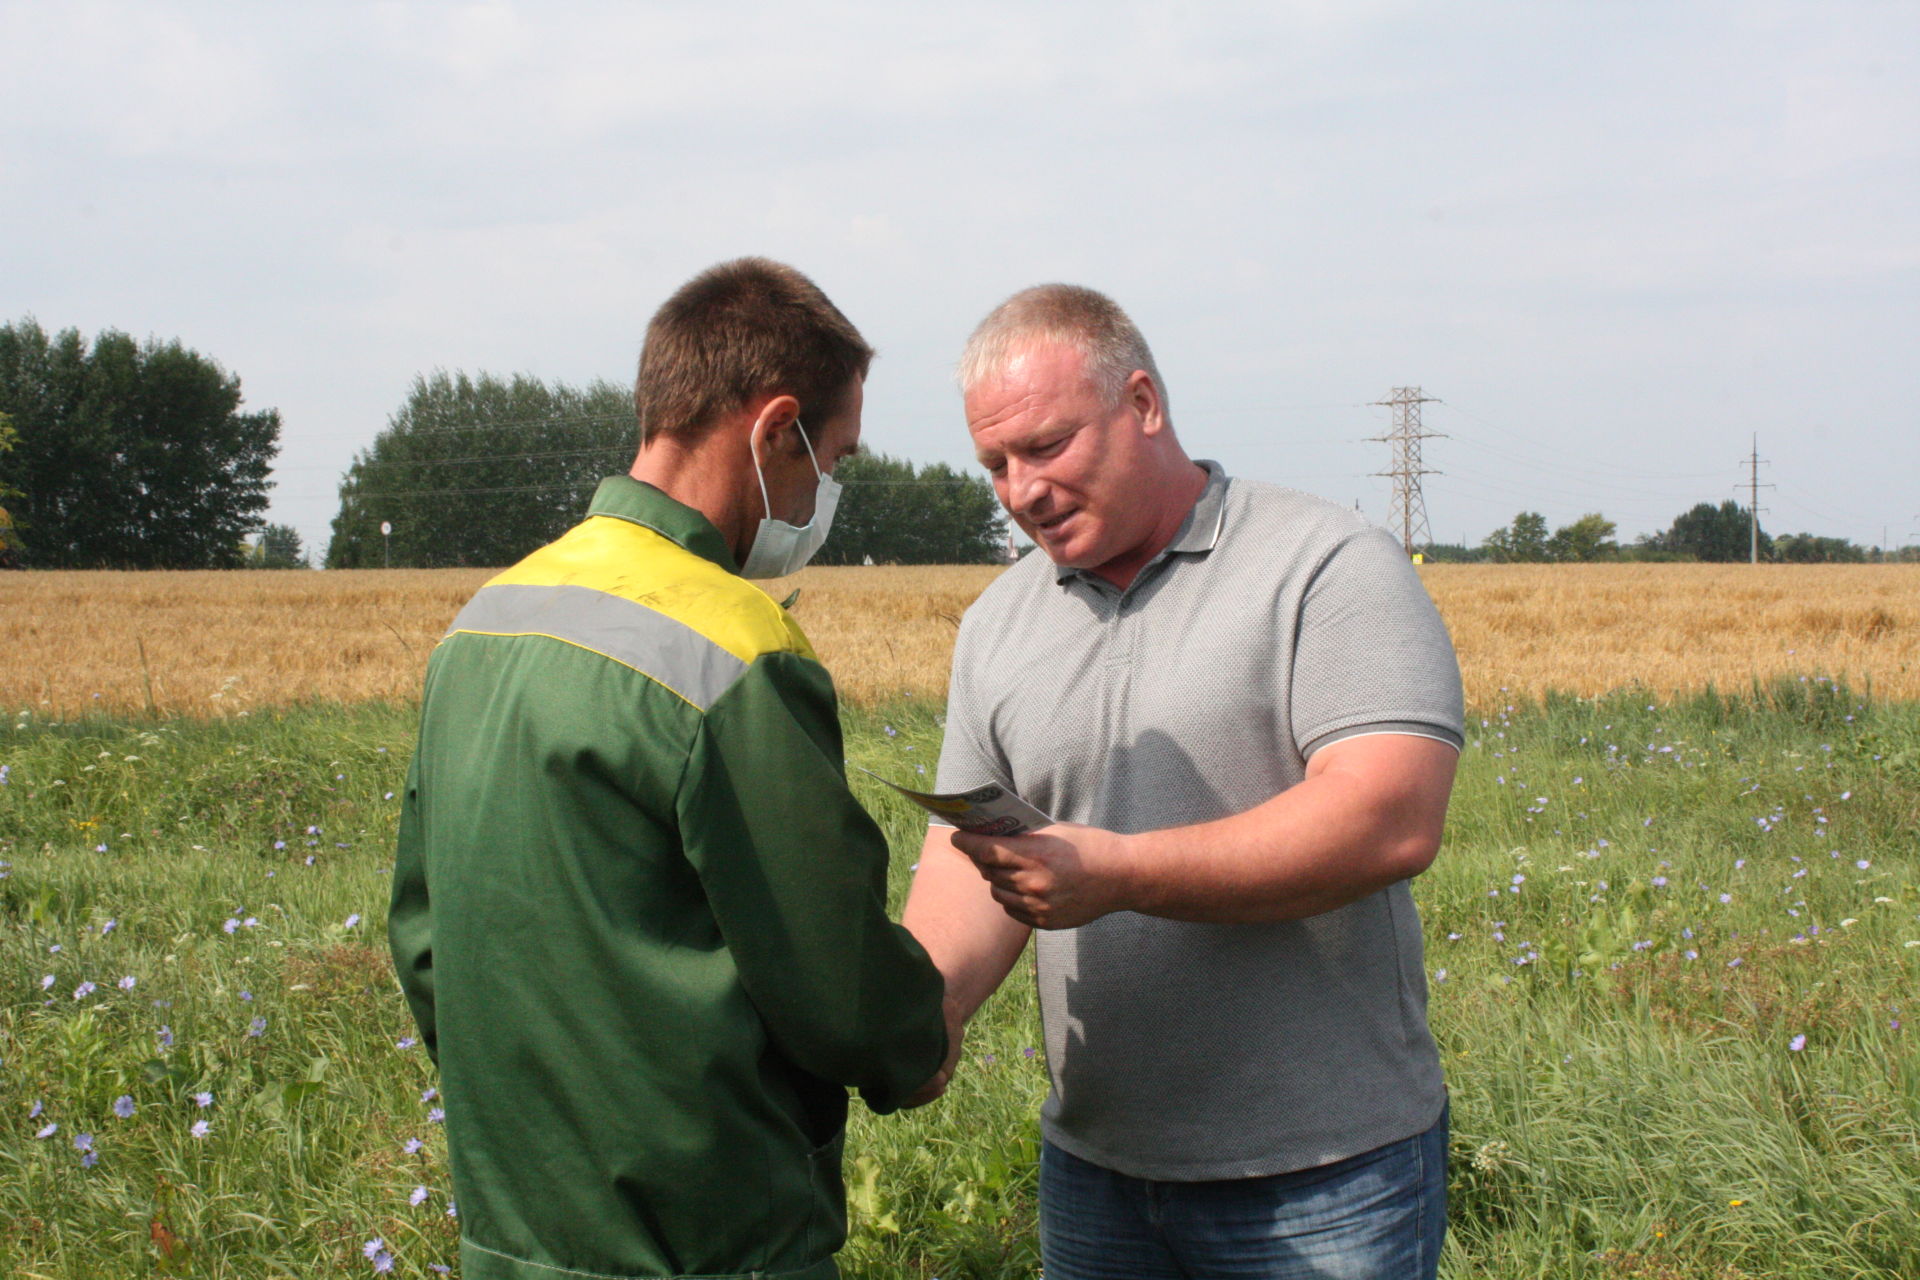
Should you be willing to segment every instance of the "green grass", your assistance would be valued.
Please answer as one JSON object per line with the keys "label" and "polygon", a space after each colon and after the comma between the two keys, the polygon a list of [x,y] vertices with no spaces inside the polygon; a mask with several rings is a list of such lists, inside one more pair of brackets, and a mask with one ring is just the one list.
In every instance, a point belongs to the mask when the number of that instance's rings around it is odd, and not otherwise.
{"label": "green grass", "polygon": [[[1900,1277],[1920,1275],[1920,1021],[1920,704],[1870,705],[1823,680],[1656,708],[1628,693],[1598,703],[1562,700],[1475,715],[1442,856],[1416,886],[1427,929],[1433,1020],[1454,1095],[1450,1277]],[[442,1128],[430,1119],[432,1077],[385,963],[382,916],[400,781],[413,734],[410,707],[311,708],[211,723],[0,720],[0,1092],[0,1257],[17,1277],[372,1275],[362,1244],[380,1237],[406,1277],[455,1261]],[[846,1167],[855,1228],[841,1265],[850,1278],[1034,1276],[1035,1111],[1046,1090],[1032,983],[1024,970],[983,1011],[948,1099],[913,1115],[875,1119],[856,1106]],[[847,715],[851,759],[904,780],[938,755],[937,707],[906,704]],[[856,773],[856,787],[895,841],[895,894],[903,893],[923,827],[906,803]],[[91,1134],[91,1168],[72,1139]]]}

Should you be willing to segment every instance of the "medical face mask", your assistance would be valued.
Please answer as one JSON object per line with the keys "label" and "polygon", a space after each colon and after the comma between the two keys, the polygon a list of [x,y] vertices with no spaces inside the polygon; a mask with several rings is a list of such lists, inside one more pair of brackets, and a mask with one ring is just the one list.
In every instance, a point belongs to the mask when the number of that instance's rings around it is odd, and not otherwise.
{"label": "medical face mask", "polygon": [[817,477],[816,502],[810,523],[802,528],[772,517],[770,500],[757,455],[754,462],[768,515],[760,523],[741,569],[742,576],[755,579],[782,577],[796,572],[809,561],[826,539],[842,487],[819,468],[809,440],[796,418],[795,424],[807,449]]}

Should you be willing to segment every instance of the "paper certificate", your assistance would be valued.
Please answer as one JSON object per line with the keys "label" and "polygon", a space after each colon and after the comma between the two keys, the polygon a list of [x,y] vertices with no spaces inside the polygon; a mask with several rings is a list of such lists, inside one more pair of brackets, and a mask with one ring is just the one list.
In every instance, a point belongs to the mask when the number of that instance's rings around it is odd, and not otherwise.
{"label": "paper certificate", "polygon": [[864,767],[864,772],[884,783],[927,811],[936,822],[976,834],[995,835],[1019,835],[1050,825],[1053,820],[1018,795],[992,783],[963,793],[947,794],[922,793],[899,785]]}

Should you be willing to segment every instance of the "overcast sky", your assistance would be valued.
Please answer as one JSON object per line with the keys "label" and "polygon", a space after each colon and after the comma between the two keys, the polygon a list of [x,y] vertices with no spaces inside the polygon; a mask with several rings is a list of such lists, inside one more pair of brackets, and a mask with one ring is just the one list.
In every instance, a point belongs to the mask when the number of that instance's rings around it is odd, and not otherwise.
{"label": "overcast sky", "polygon": [[650,312],[687,276],[747,252],[784,258],[814,277],[882,352],[867,386],[866,441],[917,462],[972,463],[950,369],[968,330],[1003,295],[1045,279],[1090,284],[1126,306],[1155,349],[1181,436],[1192,454],[1388,517],[1385,396],[1397,385],[1429,394],[1426,499],[1435,540],[1475,542],[1525,508],[1557,524],[1599,509],[1631,535],[1664,527],[1691,503],[1735,497],[1757,432],[1768,529],[1920,543],[1920,3],[1904,0],[1522,3],[997,4],[123,4],[0,2],[0,319],[179,339],[241,376],[249,407],[277,407],[285,425],[271,513],[323,552],[342,471],[402,403],[414,375],[438,368],[627,383]]}

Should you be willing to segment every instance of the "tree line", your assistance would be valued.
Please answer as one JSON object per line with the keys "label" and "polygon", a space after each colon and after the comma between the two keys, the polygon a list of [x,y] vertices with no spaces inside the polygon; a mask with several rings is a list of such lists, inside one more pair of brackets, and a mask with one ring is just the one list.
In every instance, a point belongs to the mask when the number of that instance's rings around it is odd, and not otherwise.
{"label": "tree line", "polygon": [[1755,556],[1768,563],[1861,563],[1873,560],[1920,561],[1920,547],[1869,549],[1845,539],[1802,532],[1774,537],[1754,521],[1750,510],[1729,499],[1717,505],[1702,501],[1676,517],[1668,529],[1639,537],[1627,545],[1614,541],[1617,525],[1596,511],[1550,532],[1542,514],[1522,511],[1511,523],[1490,533],[1477,548],[1442,543],[1427,549],[1426,559],[1437,562],[1570,563],[1611,560],[1658,561],[1747,562]]}
{"label": "tree line", "polygon": [[[358,454],[339,485],[340,505],[324,561],[328,568],[488,566],[510,564],[582,519],[601,478],[628,470],[637,447],[637,426],[629,390],[601,380],[579,388],[518,374],[507,377],[439,371],[416,379],[405,401],[368,448]],[[919,467],[898,458],[863,453],[841,463],[834,474],[844,488],[830,536],[815,561],[821,564],[985,563],[998,557],[1005,531],[991,483],[940,464]]]}
{"label": "tree line", "polygon": [[72,327],[51,335],[29,318],[0,329],[0,564],[54,568],[223,568],[243,563],[245,536],[260,527],[268,499],[270,465],[279,448],[280,416],[274,409],[243,412],[241,381],[218,364],[175,341],[136,341],[126,333],[104,329],[90,342]]}

